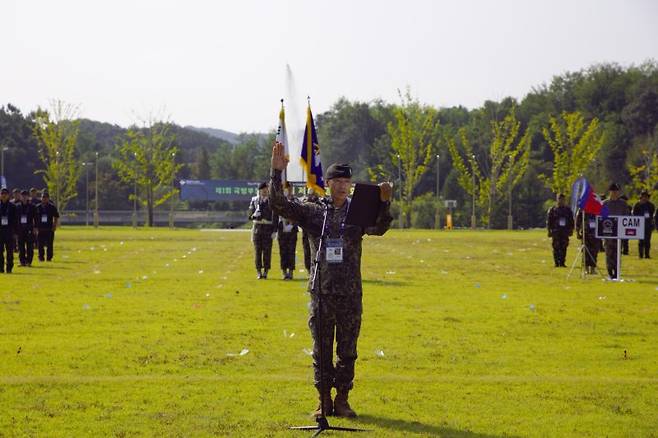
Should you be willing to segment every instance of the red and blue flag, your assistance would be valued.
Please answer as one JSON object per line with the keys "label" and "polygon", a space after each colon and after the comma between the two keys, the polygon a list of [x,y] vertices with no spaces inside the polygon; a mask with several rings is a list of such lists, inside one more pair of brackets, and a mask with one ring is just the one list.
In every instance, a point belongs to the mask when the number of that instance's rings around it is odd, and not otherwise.
{"label": "red and blue flag", "polygon": [[599,215],[604,217],[608,217],[608,209],[606,205],[604,205],[600,198],[595,192],[591,184],[583,177],[581,177],[572,185],[572,205],[580,209],[589,214]]}

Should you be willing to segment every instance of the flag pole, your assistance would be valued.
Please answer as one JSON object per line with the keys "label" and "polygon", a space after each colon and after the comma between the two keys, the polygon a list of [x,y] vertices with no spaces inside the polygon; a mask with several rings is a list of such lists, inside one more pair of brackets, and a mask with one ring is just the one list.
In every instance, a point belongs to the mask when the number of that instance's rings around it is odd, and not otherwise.
{"label": "flag pole", "polygon": [[[282,134],[283,126],[285,122],[285,118],[284,99],[282,98],[280,99],[281,105],[280,116],[279,127],[277,137]],[[282,173],[282,181],[284,185],[287,181],[287,165],[286,167]],[[286,152],[284,149],[284,153]]]}

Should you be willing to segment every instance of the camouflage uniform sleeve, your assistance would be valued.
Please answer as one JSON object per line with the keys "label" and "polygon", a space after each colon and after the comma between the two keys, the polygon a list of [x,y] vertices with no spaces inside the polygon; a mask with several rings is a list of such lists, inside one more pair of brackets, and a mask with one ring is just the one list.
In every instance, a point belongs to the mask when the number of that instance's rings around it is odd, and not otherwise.
{"label": "camouflage uniform sleeve", "polygon": [[313,213],[312,205],[308,204],[303,204],[287,199],[283,191],[281,176],[282,172],[278,170],[271,169],[270,192],[270,199],[272,210],[276,215],[297,223],[303,227],[308,224]]}
{"label": "camouflage uniform sleeve", "polygon": [[374,226],[365,228],[364,233],[370,235],[376,235],[380,236],[384,234],[390,227],[393,218],[390,213],[390,202],[381,202],[378,216],[376,222]]}

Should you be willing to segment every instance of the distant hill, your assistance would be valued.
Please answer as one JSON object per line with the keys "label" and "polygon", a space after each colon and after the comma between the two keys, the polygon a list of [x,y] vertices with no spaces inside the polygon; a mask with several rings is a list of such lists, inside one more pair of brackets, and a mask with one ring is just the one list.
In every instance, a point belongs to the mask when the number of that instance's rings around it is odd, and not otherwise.
{"label": "distant hill", "polygon": [[213,128],[200,128],[192,126],[185,126],[184,128],[204,133],[212,137],[218,138],[228,142],[234,145],[239,144],[239,138],[238,134],[227,131],[221,129]]}

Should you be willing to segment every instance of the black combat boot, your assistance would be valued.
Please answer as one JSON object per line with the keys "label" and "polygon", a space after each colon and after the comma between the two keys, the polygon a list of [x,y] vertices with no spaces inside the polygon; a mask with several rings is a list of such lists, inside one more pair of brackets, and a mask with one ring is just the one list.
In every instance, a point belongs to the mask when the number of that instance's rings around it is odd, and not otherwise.
{"label": "black combat boot", "polygon": [[356,412],[351,408],[348,402],[348,398],[349,390],[343,389],[338,389],[338,391],[334,401],[334,415],[338,417],[344,417],[353,418],[357,416]]}
{"label": "black combat boot", "polygon": [[331,387],[329,390],[322,393],[318,390],[319,396],[319,403],[317,409],[311,414],[315,417],[320,417],[322,414],[322,405],[324,404],[324,416],[330,416],[334,414],[334,409],[331,394]]}

